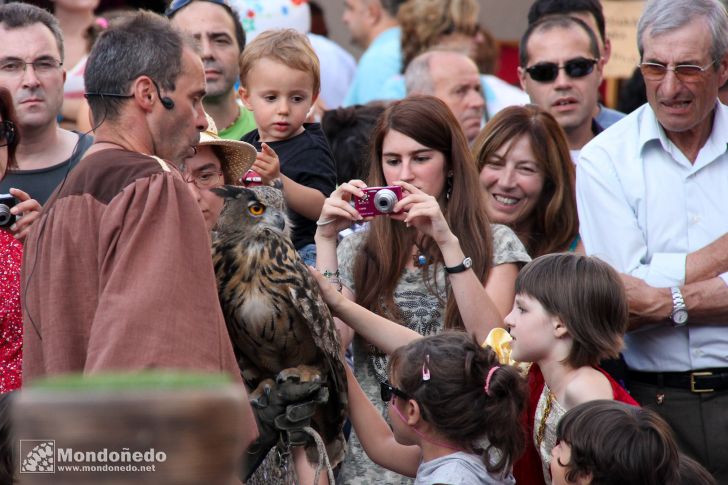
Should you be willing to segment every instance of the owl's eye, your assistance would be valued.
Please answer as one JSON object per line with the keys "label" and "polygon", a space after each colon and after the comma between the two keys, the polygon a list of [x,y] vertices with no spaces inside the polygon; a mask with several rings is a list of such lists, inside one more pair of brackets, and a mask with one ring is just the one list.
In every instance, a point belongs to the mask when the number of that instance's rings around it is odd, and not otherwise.
{"label": "owl's eye", "polygon": [[249,207],[248,209],[250,213],[251,214],[255,216],[259,216],[262,215],[265,211],[265,206],[264,206],[260,204],[254,204],[250,206]]}

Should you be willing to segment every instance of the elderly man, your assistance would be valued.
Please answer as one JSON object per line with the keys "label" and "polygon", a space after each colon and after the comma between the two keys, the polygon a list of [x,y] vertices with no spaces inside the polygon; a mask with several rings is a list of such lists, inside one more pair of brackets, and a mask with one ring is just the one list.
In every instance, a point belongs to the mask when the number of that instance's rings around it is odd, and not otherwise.
{"label": "elderly man", "polygon": [[[98,126],[94,144],[44,210],[28,238],[22,277],[25,290],[23,378],[31,381],[45,375],[72,372],[96,373],[105,371],[156,368],[228,373],[239,382],[240,374],[219,305],[209,250],[209,238],[200,208],[179,172],[168,160],[181,160],[193,155],[201,131],[208,127],[201,102],[205,92],[204,70],[198,53],[161,16],[146,12],[133,15],[102,33],[89,57],[85,80],[92,115]],[[246,435],[246,445],[255,433],[252,425]]]}
{"label": "elderly man", "polygon": [[[529,10],[528,17],[529,25],[549,15],[567,15],[581,19],[591,28],[593,32],[598,33],[598,39],[601,56],[606,64],[611,56],[611,41],[606,35],[605,20],[600,0],[536,0]],[[624,117],[624,113],[607,108],[599,103],[594,114],[595,120],[604,130]]]}
{"label": "elderly man", "polygon": [[366,49],[359,60],[355,76],[344,101],[344,105],[364,104],[375,99],[380,99],[382,84],[401,71],[402,58],[400,40],[400,31],[396,18],[399,7],[405,0],[345,0],[342,19],[350,31],[352,41],[359,46]]}
{"label": "elderly man", "polygon": [[638,24],[638,44],[648,103],[584,147],[577,169],[577,194],[582,236],[587,252],[605,259],[622,273],[630,303],[632,324],[623,353],[630,370],[629,376],[632,395],[643,405],[655,409],[672,425],[683,451],[694,456],[714,474],[720,483],[728,483],[728,294],[728,219],[724,216],[728,201],[728,108],[717,101],[719,88],[728,80],[728,15],[718,0],[650,0]]}
{"label": "elderly man", "polygon": [[423,94],[432,95],[441,99],[450,109],[458,120],[469,143],[475,139],[480,131],[485,111],[485,104],[478,69],[474,62],[466,55],[452,50],[433,50],[417,56],[409,65],[405,73],[405,81],[407,94]]}
{"label": "elderly man", "polygon": [[236,12],[224,2],[194,0],[190,2],[182,1],[172,3],[166,14],[171,20],[173,26],[190,35],[198,42],[205,71],[207,92],[203,102],[206,111],[220,128],[219,136],[226,139],[239,140],[247,133],[256,128],[253,114],[237,101],[235,86],[239,77],[239,69],[238,58],[245,47],[245,34]]}
{"label": "elderly man", "polygon": [[603,129],[594,121],[593,115],[598,111],[598,88],[601,82],[604,60],[600,55],[599,47],[595,33],[582,20],[567,16],[548,16],[528,27],[522,38],[520,45],[518,73],[522,87],[528,94],[532,102],[552,114],[564,131],[574,162],[578,156],[578,151]]}
{"label": "elderly man", "polygon": [[14,213],[25,212],[27,217],[20,218],[15,228],[17,237],[23,239],[36,213],[29,217],[27,212],[40,207],[32,198],[43,204],[91,144],[92,138],[60,128],[56,120],[63,102],[63,85],[65,77],[63,69],[63,38],[57,21],[50,13],[35,6],[19,3],[0,5],[0,86],[8,89],[12,95],[17,118],[20,141],[16,151],[17,168],[9,170],[4,180],[0,181],[0,193],[11,193],[22,202],[13,209]]}

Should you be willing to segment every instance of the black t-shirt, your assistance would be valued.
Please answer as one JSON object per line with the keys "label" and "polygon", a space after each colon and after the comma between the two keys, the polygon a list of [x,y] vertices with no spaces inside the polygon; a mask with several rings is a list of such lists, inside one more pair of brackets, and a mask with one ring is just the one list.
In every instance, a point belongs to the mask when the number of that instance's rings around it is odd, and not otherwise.
{"label": "black t-shirt", "polygon": [[[292,180],[307,187],[319,190],[327,198],[335,188],[336,182],[336,174],[334,160],[325,137],[318,123],[304,124],[305,132],[286,140],[267,143],[279,156],[281,173]],[[289,209],[289,216],[293,225],[292,240],[295,247],[299,249],[306,245],[314,243],[314,236],[316,229],[315,222]],[[262,149],[258,130],[256,129],[243,136],[242,140],[251,144],[259,151]]]}
{"label": "black t-shirt", "polygon": [[40,169],[26,170],[8,170],[0,183],[0,193],[8,193],[10,188],[16,188],[24,191],[43,206],[58,185],[62,182],[72,168],[76,165],[93,142],[93,136],[79,134],[79,138],[70,158],[58,164]]}

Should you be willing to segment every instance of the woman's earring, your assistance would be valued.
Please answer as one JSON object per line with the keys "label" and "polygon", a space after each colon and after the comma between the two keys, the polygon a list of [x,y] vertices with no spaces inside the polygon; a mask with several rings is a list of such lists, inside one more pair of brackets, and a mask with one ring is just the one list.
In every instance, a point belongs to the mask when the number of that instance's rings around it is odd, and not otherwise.
{"label": "woman's earring", "polygon": [[452,192],[453,186],[453,179],[452,172],[450,172],[446,180],[446,200],[450,200]]}

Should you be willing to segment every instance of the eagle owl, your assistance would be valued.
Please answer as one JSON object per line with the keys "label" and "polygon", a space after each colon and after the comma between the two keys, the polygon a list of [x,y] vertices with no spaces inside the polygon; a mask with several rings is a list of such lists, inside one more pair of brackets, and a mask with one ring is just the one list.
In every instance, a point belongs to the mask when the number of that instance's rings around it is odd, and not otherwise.
{"label": "eagle owl", "polygon": [[[340,355],[340,344],[333,320],[317,285],[291,242],[285,205],[282,192],[274,187],[264,186],[249,188],[226,186],[212,190],[226,201],[219,219],[212,249],[221,306],[244,379],[253,391],[252,396],[261,395],[265,379],[321,379],[322,385],[328,389],[329,401],[318,406],[311,425],[323,438],[331,465],[335,466],[343,460],[346,446],[342,430],[347,414],[347,387],[345,370]],[[306,449],[310,460],[317,456],[314,445]]]}

